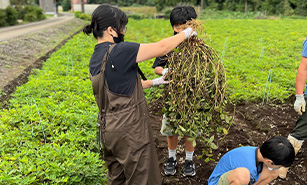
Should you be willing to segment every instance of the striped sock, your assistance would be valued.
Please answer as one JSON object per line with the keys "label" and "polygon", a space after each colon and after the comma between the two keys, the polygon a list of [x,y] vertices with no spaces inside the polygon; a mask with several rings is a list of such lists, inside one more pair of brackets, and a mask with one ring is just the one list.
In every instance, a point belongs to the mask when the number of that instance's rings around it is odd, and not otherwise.
{"label": "striped sock", "polygon": [[186,150],[186,160],[188,160],[192,161],[193,159],[193,155],[194,151],[190,152],[187,152]]}
{"label": "striped sock", "polygon": [[170,150],[168,147],[169,157],[169,158],[173,157],[174,159],[175,161],[176,159],[176,149],[174,150]]}

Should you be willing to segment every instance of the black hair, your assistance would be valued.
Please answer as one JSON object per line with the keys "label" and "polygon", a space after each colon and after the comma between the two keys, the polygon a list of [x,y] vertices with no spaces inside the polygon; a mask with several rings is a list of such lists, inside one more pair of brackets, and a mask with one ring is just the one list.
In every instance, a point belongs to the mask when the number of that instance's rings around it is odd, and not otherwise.
{"label": "black hair", "polygon": [[111,26],[117,33],[119,33],[124,30],[126,25],[128,22],[128,18],[126,14],[121,10],[117,7],[110,5],[106,4],[102,4],[95,9],[91,16],[91,24],[86,26],[83,28],[83,32],[88,35],[92,33],[92,31],[94,36],[97,40],[97,37],[102,37],[103,35],[103,31],[104,31],[109,27]]}
{"label": "black hair", "polygon": [[288,167],[294,162],[295,158],[295,153],[294,149],[292,145],[288,140],[287,138],[280,136],[276,136],[264,142],[262,146],[260,148],[260,152],[264,158],[266,158],[272,160],[275,165],[281,165],[285,167]]}
{"label": "black hair", "polygon": [[194,8],[190,6],[177,6],[171,11],[170,18],[170,22],[172,26],[172,27],[177,24],[184,24],[189,20],[196,19],[197,17],[197,16],[196,12]]}

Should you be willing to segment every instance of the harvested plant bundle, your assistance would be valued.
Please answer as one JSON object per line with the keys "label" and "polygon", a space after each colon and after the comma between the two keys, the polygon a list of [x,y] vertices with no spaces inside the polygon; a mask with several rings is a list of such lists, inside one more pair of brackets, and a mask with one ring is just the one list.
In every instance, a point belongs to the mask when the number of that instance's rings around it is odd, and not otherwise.
{"label": "harvested plant bundle", "polygon": [[209,45],[205,44],[203,40],[196,36],[194,36],[181,44],[175,49],[176,50],[167,56],[169,68],[166,78],[169,82],[169,84],[165,86],[163,95],[164,103],[163,111],[169,119],[172,132],[177,133],[182,136],[184,135],[188,135],[195,138],[201,132],[200,138],[209,145],[210,149],[216,147],[213,141],[213,136],[220,132],[228,133],[226,128],[229,128],[229,120],[225,121],[226,114],[223,110],[225,103],[226,72],[223,64],[216,52]]}

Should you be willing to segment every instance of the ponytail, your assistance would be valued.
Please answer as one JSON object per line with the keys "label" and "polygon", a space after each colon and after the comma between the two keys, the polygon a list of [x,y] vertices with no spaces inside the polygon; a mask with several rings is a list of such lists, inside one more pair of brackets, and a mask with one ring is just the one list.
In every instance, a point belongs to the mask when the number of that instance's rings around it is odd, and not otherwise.
{"label": "ponytail", "polygon": [[86,25],[83,29],[84,34],[90,35],[93,31],[93,29],[91,25]]}

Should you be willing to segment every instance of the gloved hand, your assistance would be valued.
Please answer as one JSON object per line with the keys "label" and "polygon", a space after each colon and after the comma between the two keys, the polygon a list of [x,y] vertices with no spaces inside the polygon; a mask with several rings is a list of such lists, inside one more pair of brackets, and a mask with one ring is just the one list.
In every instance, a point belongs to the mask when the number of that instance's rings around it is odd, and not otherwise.
{"label": "gloved hand", "polygon": [[296,100],[294,104],[294,108],[296,112],[298,112],[299,115],[302,115],[302,112],[305,112],[306,103],[304,97],[304,95],[296,95]]}
{"label": "gloved hand", "polygon": [[197,32],[190,27],[187,28],[181,32],[184,32],[186,37],[184,38],[187,39],[192,36],[195,35],[197,35]]}
{"label": "gloved hand", "polygon": [[162,74],[164,77],[168,71],[168,68],[164,68],[166,69],[163,69]]}
{"label": "gloved hand", "polygon": [[169,82],[164,80],[164,76],[162,76],[158,78],[152,80],[153,84],[153,88],[154,87],[164,84],[168,84]]}

